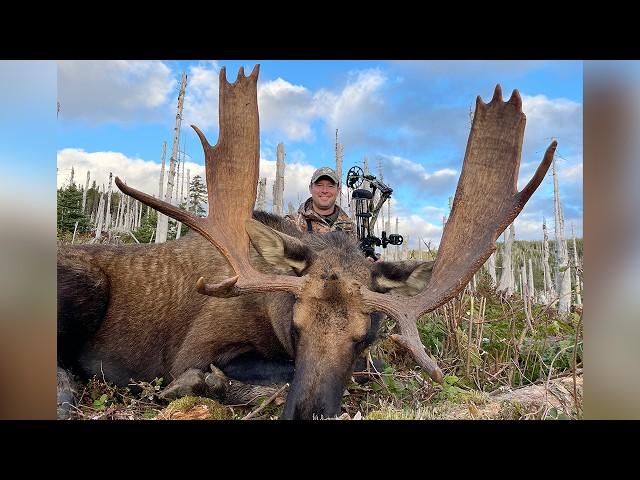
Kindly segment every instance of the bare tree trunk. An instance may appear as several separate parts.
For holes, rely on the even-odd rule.
[[[130,229],[130,219],[131,215],[130,211],[131,207],[131,197],[127,196],[126,198],[125,211],[125,217],[124,230],[128,232]]]
[[[568,256],[567,247],[564,235],[564,220],[560,200],[557,175],[556,172],[556,162],[554,157],[552,164],[553,168],[554,190],[555,212],[556,259],[557,259],[555,268],[556,276],[556,291],[559,297],[558,312],[563,313],[569,313],[571,305],[571,275]]]
[[[535,289],[534,284],[532,262],[531,258],[529,258],[528,263],[529,264],[528,275],[529,275],[527,284],[529,289],[529,298],[533,300],[535,297]]]
[[[138,215],[139,203],[136,199],[133,204],[133,214],[131,230],[135,230],[137,227],[137,221]]]
[[[137,222],[136,227],[136,229],[140,228],[141,224],[142,215],[143,211],[143,207],[142,204],[139,203],[139,210]]]
[[[163,146],[161,160],[161,170],[159,182],[159,197],[157,197],[161,199],[163,198],[164,186],[165,164],[166,164],[165,160],[166,158],[166,141],[167,140],[163,141]]]
[[[555,297],[555,288],[553,283],[551,279],[549,263],[549,254],[548,235],[545,221],[543,218],[543,263],[544,285],[544,303],[548,304],[551,298]]]
[[[101,192],[98,206],[98,210],[96,218],[97,218],[97,222],[95,240],[98,240],[101,236],[104,217],[104,194]]]
[[[105,225],[107,230],[111,230],[111,205],[112,183],[112,178],[113,176],[111,171],[109,175],[109,180],[107,194],[107,200]]]
[[[161,161],[161,170],[159,182],[159,194],[158,198],[163,200],[164,196],[164,183],[165,169],[166,161],[165,163],[166,155],[166,141],[167,140],[163,141],[163,145]],[[165,215],[158,211],[157,213],[156,232],[161,228],[162,218]]]
[[[512,247],[515,234],[515,228],[512,222],[507,232],[505,230],[504,241],[504,249],[502,263],[502,270],[500,280],[497,291],[504,292],[505,296],[510,296],[514,291],[514,285],[512,267]]]
[[[488,259],[486,263],[487,270],[490,276],[492,281],[492,285],[495,286],[497,285],[496,273],[496,269],[495,262],[496,252],[494,251]]]
[[[284,144],[280,142],[277,146],[276,178],[274,182],[273,193],[273,201],[272,212],[277,215],[283,216],[283,202],[284,180],[285,156]]]
[[[295,209],[294,205],[290,202],[288,202],[288,215],[293,216],[295,213]]]
[[[74,230],[72,238],[71,244],[74,244],[75,238],[76,236],[77,228],[79,221],[76,221],[75,223]]]
[[[120,231],[120,224],[121,214],[123,199],[123,194],[119,191],[118,198],[118,205],[115,220],[114,226],[116,231]]]
[[[266,207],[266,184],[267,180],[265,176],[259,180],[258,186],[257,205],[257,210],[265,211]]]
[[[90,176],[90,171],[87,171],[87,177],[84,192],[83,190],[82,208],[82,212],[84,215],[85,211],[87,194],[89,188]]]
[[[527,269],[527,262],[524,260],[520,274],[523,303],[524,303],[525,319],[527,323],[529,328],[532,329],[531,297],[531,290],[528,278]]]
[[[183,106],[187,77],[186,73],[183,73],[181,85],[179,93],[176,120],[176,124],[174,130],[174,136],[170,161],[170,169],[167,181],[167,188],[164,200],[168,203],[172,203],[173,192],[177,155],[177,151],[182,115]],[[167,241],[168,225],[168,217],[158,212],[158,226],[156,234],[156,243],[163,243]]]
[[[177,167],[176,174],[175,195],[175,204],[178,205],[180,204],[180,195],[181,173],[181,165],[182,163],[180,158],[179,157],[179,148],[178,146],[178,150]]]
[[[575,284],[576,300],[576,304],[580,305],[582,304],[581,293],[580,279],[578,274],[578,270],[580,266],[578,258],[574,226],[572,222],[572,234],[574,255],[575,275]]]
[[[190,184],[190,169],[187,169],[187,194],[185,198],[184,196],[184,200],[186,203],[186,210],[189,211],[190,211],[190,198],[189,194]]]

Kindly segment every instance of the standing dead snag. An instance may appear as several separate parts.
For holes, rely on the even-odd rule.
[[[571,272],[569,266],[569,259],[564,232],[564,218],[560,201],[559,190],[555,164],[555,158],[553,164],[554,196],[555,213],[556,263],[555,269],[556,291],[559,299],[558,306],[559,313],[569,313],[571,305]]]

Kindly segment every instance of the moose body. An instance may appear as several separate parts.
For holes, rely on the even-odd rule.
[[[162,244],[117,246],[101,245],[61,246],[58,251],[58,320],[59,364],[85,377],[98,374],[119,385],[127,385],[132,380],[150,380],[159,376],[171,381],[192,367],[206,372],[211,363],[232,378],[256,384],[293,381],[296,368],[300,372],[298,381],[292,383],[290,395],[305,390],[294,417],[310,417],[312,413],[331,415],[339,413],[341,396],[359,354],[376,339],[381,314],[362,315],[349,289],[349,281],[356,280],[371,287],[379,276],[376,269],[362,255],[357,244],[349,235],[339,232],[323,235],[305,235],[279,216],[254,211],[254,218],[289,240],[281,258],[265,257],[251,247],[251,261],[259,271],[296,276],[315,269],[318,285],[308,286],[320,293],[310,300],[321,321],[311,326],[294,324],[295,296],[285,292],[257,293],[240,297],[216,298],[199,294],[194,287],[199,276],[221,281],[233,273],[221,254],[201,236],[191,232],[180,239]],[[419,264],[406,263],[408,274]],[[319,391],[297,385],[314,384]],[[313,399],[313,405],[304,406],[306,397]],[[307,358],[293,362],[299,352]],[[300,327],[306,331],[301,344]],[[310,308],[302,303],[297,309]]]
[[[342,394],[360,353],[375,339],[382,313],[395,319],[398,331],[390,337],[408,351],[434,381],[442,382],[442,372],[423,347],[416,324],[419,317],[445,303],[463,288],[496,248],[496,239],[515,218],[542,181],[552,161],[557,144],[553,140],[532,179],[521,191],[516,190],[525,123],[520,95],[516,90],[505,103],[498,85],[489,104],[478,98],[454,201],[434,262],[368,262],[353,239],[340,231],[317,236],[301,233],[278,217],[254,211],[259,170],[258,65],[247,78],[242,67],[234,84],[227,82],[225,68],[220,70],[219,97],[220,134],[215,146],[193,125],[204,149],[209,211],[204,219],[128,186],[116,176],[115,183],[124,193],[185,224],[200,234],[161,245],[125,247],[60,247],[58,257],[59,362],[87,374],[103,372],[109,380],[122,384],[133,378],[173,377],[212,365],[249,381],[292,378],[282,418],[306,419],[339,414]]]
[[[73,348],[60,350],[62,364],[77,368],[87,376],[102,370],[107,378],[124,385],[133,379],[173,378],[190,367],[207,368],[211,362],[223,368],[229,360],[249,347],[268,357],[287,358],[286,336],[280,340],[272,327],[270,312],[286,314],[288,309],[276,312],[279,304],[287,304],[287,294],[279,293],[220,299],[200,295],[194,287],[200,276],[221,280],[233,273],[226,261],[211,244],[198,235],[191,232],[179,240],[160,244],[120,246],[94,245],[60,247],[58,254],[58,297],[66,301],[59,304],[58,320],[61,331],[58,342],[67,343]],[[71,325],[84,323],[74,335]],[[253,249],[256,265],[264,263]],[[92,291],[87,291],[86,285],[96,285]]]

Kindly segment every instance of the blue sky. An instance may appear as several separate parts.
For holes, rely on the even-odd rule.
[[[372,173],[378,174],[377,164],[381,162],[384,179],[393,189],[392,222],[399,216],[400,232],[409,236],[412,247],[420,236],[437,244],[442,233],[442,215],[448,215],[448,198],[454,194],[466,146],[470,116],[477,94],[488,102],[497,83],[501,84],[505,101],[515,87],[520,91],[527,120],[519,181],[520,188],[528,181],[552,138],[558,139],[557,164],[566,227],[574,223],[577,236],[582,236],[582,61],[259,61],[62,61],[57,63],[58,97],[61,107],[57,125],[57,185],[67,182],[73,165],[76,183],[85,182],[87,169],[99,184],[106,184],[109,170],[127,180],[130,185],[157,194],[162,142],[171,147],[181,71],[188,75],[180,144],[187,151],[187,164],[192,176],[203,171],[203,152],[189,123],[201,127],[212,145],[217,141],[218,71],[226,65],[228,79],[233,82],[241,65],[248,74],[256,63],[261,63],[258,90],[261,133],[261,176],[267,177],[267,202],[271,205],[271,185],[275,175],[276,144],[283,142],[286,150],[285,206],[307,199],[309,177],[315,168],[326,165],[335,166],[335,129],[344,148],[344,172],[367,156]],[[553,231],[552,179],[550,173],[516,221],[516,239],[540,239],[543,216]]]

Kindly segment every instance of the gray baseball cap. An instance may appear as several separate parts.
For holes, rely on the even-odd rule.
[[[321,167],[314,172],[311,179],[311,183],[315,183],[319,178],[324,176],[328,177],[334,181],[334,183],[339,184],[339,178],[335,171],[329,167]]]

